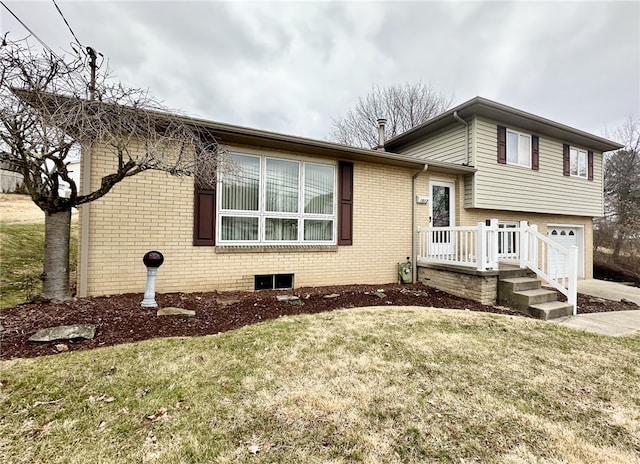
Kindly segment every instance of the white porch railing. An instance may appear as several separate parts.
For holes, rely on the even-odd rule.
[[[468,267],[483,271],[498,268],[500,262],[515,264],[522,268],[529,268],[543,280],[566,296],[569,304],[573,305],[576,314],[577,298],[578,248],[574,247],[565,248],[537,231],[537,226],[529,226],[526,221],[522,221],[516,226],[500,226],[497,219],[492,219],[488,225],[480,221],[477,226],[455,227],[418,228],[418,250],[417,263],[432,263]]]

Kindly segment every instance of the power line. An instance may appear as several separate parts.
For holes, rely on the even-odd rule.
[[[66,18],[59,7],[55,0],[53,0],[53,3],[64,21],[73,37],[78,45],[82,46],[81,42],[78,39],[70,25]]]
[[[24,27],[27,31],[41,43],[43,47],[49,51],[52,55],[57,56],[53,50],[41,39],[14,13],[4,2],[0,0],[0,4]]]

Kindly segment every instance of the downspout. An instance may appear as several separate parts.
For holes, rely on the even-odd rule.
[[[465,146],[466,158],[466,165],[469,166],[470,164],[469,138],[469,125],[458,115],[457,111],[454,111],[453,116],[455,119],[465,126],[466,130],[465,131],[465,138],[466,142]]]
[[[411,235],[412,251],[411,261],[412,265],[412,283],[416,283],[417,279],[416,249],[416,235],[417,230],[416,223],[416,180],[418,176],[428,170],[428,164],[424,164],[423,169],[415,173],[412,177],[412,199],[411,197],[412,205],[412,231]]]
[[[80,206],[81,210],[80,218],[80,237],[78,266],[77,289],[77,297],[86,297],[88,292],[88,257],[89,249],[90,203],[86,203]],[[81,191],[84,196],[90,193],[91,165],[91,147],[87,148],[83,143],[81,158],[81,171],[82,175],[81,182]]]

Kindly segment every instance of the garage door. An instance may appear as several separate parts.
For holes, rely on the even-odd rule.
[[[582,229],[577,227],[559,226],[548,226],[548,230],[547,235],[555,242],[567,249],[572,246],[578,246],[578,277],[584,277],[584,252],[581,235]],[[555,250],[550,249],[548,259],[550,275],[555,278],[567,277],[568,269],[567,269]]]

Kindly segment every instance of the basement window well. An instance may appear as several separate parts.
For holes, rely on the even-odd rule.
[[[261,290],[284,289],[293,289],[293,274],[268,274],[266,275],[254,275],[254,290]]]

